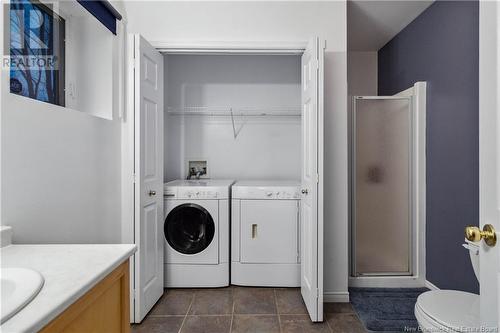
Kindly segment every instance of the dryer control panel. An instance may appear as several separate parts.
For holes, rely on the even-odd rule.
[[[286,183],[283,182],[275,184],[262,184],[246,182],[240,182],[233,185],[232,192],[232,199],[244,199],[277,200],[296,199],[300,199],[300,195],[299,184],[290,182]]]

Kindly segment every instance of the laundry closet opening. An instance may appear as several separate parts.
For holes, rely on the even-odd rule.
[[[164,180],[169,181],[177,179],[198,178],[252,180],[300,180],[301,160],[301,56],[297,54],[164,54]]]
[[[179,50],[156,48],[139,35],[132,35],[130,47],[134,49],[130,85],[133,98],[134,174],[134,239],[138,241],[138,251],[134,256],[134,322],[140,322],[161,296],[164,288],[195,288],[226,287],[232,284],[244,286],[300,287],[302,298],[312,321],[323,321],[323,70],[325,42],[317,37],[311,38],[303,49],[271,48],[267,46],[255,49]]]

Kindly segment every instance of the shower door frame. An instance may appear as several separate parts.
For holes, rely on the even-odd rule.
[[[415,175],[414,165],[415,157],[415,128],[414,119],[415,107],[414,96],[410,95],[396,95],[392,96],[352,96],[352,103],[351,134],[351,165],[350,169],[351,175],[351,228],[350,232],[351,248],[351,276],[355,278],[362,277],[409,277],[414,276],[415,268],[414,266],[417,243],[414,236],[416,233],[415,202],[414,197]],[[408,235],[408,242],[409,246],[408,257],[408,272],[382,272],[358,273],[356,267],[356,175],[357,171],[356,166],[356,124],[356,102],[360,100],[404,100],[408,101],[408,117],[409,136],[408,149],[409,154],[408,167],[408,176],[409,174],[408,185],[409,190],[408,197],[409,208],[408,215],[409,220]]]

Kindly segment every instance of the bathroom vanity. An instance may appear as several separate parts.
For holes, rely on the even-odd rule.
[[[1,324],[0,331],[5,332],[130,332],[129,258],[136,250],[135,245],[119,244],[85,244],[73,245],[61,244],[59,245],[8,245],[0,249],[2,272],[6,272],[8,268],[21,268],[36,271],[43,277],[43,285],[37,294],[13,315]]]

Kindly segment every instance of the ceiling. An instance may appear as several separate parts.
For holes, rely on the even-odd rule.
[[[347,30],[349,51],[377,51],[382,47],[434,2],[431,0],[389,0],[384,1],[370,0],[349,0],[347,7],[348,26]]]

